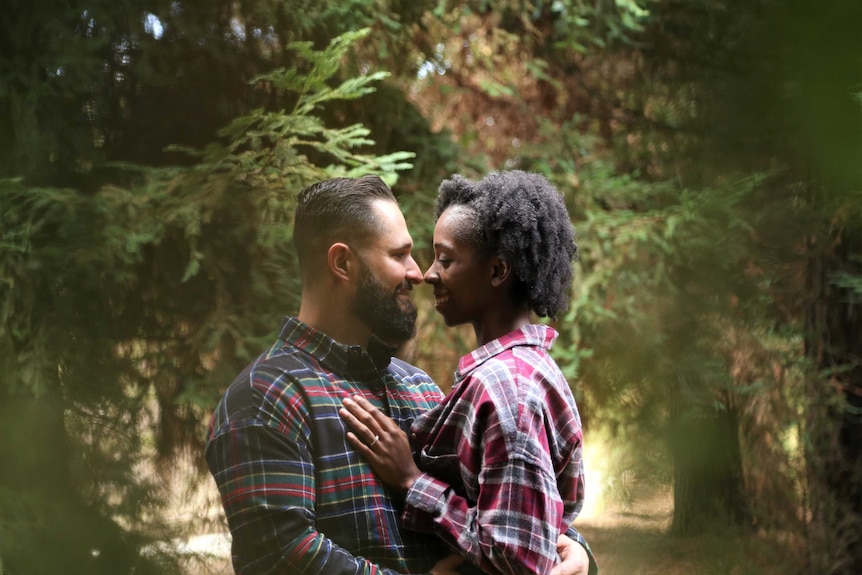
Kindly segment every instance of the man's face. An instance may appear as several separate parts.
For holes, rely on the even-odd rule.
[[[413,244],[403,216],[396,203],[381,199],[373,204],[380,226],[378,234],[358,253],[361,265],[356,295],[353,305],[353,313],[365,323],[374,335],[393,346],[411,339],[415,333],[417,310],[410,298],[412,287],[422,281],[422,275],[411,253]]]
[[[409,297],[405,298],[403,292],[412,289],[409,283],[403,281],[394,289],[386,287],[375,277],[370,268],[363,259],[356,297],[353,306],[353,311],[371,330],[373,334],[389,344],[396,345],[411,339],[415,333],[417,314],[417,309]]]

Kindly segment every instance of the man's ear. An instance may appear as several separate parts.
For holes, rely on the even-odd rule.
[[[327,254],[327,262],[329,271],[337,278],[344,281],[350,280],[355,268],[355,255],[349,245],[339,242],[331,245]]]
[[[512,273],[512,267],[509,263],[498,256],[492,256],[491,267],[491,285],[494,287],[498,287],[508,282]]]

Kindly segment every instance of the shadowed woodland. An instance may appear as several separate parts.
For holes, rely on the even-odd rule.
[[[862,570],[862,38],[862,3],[851,0],[352,0],[5,0],[0,19],[0,575],[227,573],[223,557],[181,543],[226,529],[201,452],[211,409],[235,373],[270,342],[283,316],[298,310],[299,276],[290,238],[294,197],[308,183],[338,175],[380,174],[392,186],[407,216],[420,266],[427,267],[437,185],[454,172],[476,178],[491,170],[515,168],[543,173],[565,194],[581,251],[569,310],[552,325],[561,333],[553,352],[575,391],[585,426],[588,512],[576,524],[592,543],[603,573],[859,574]],[[399,352],[448,388],[458,356],[474,347],[470,331],[445,329],[425,288],[419,287],[419,335]]]

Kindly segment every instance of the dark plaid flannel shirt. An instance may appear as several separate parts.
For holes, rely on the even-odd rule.
[[[425,373],[369,345],[368,350],[357,346],[344,346],[293,318],[287,318],[275,345],[256,360],[228,387],[213,416],[206,448],[206,459],[219,490],[231,532],[233,565],[237,574],[323,575],[427,572],[447,551],[436,537],[398,528],[403,503],[392,498],[369,466],[346,441],[346,425],[337,413],[345,396],[362,394],[407,431],[416,417],[439,403],[443,394]]]

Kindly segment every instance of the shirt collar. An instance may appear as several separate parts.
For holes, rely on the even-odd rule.
[[[535,346],[550,350],[558,335],[556,331],[549,326],[541,324],[528,324],[482,346],[470,353],[460,358],[456,375],[457,382],[489,359],[509,349],[519,346]]]
[[[278,338],[286,343],[301,349],[312,356],[335,373],[348,373],[357,375],[372,370],[376,372],[383,371],[390,363],[396,349],[387,345],[374,335],[366,346],[341,344],[322,332],[315,329],[294,317],[286,317],[281,328]]]

